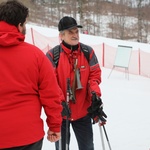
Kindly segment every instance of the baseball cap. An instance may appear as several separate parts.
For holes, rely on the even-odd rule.
[[[63,17],[59,22],[58,26],[58,30],[61,31],[71,29],[75,27],[82,28],[82,26],[81,25],[77,25],[77,23],[75,19],[71,17],[67,16]]]

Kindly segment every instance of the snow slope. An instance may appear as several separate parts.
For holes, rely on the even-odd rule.
[[[147,78],[135,75],[129,75],[129,80],[125,77],[125,73],[121,72],[118,72],[114,70],[108,80],[108,77],[110,73],[111,69],[102,68],[102,82],[100,86],[102,91],[102,97],[104,104],[104,110],[108,116],[107,123],[105,126],[111,146],[113,150],[150,150],[150,109],[149,111],[150,103],[150,78]],[[134,45],[136,49],[140,48],[144,50],[150,50],[149,46],[145,44],[142,44],[134,42],[130,42],[118,40],[110,40],[106,38],[101,37],[101,41],[94,37],[95,36],[90,36],[89,40],[84,38],[87,35],[81,35],[81,41],[88,44],[98,44],[104,41],[110,45],[114,46],[119,44],[123,41],[123,44],[130,45],[130,44]],[[95,150],[103,150],[102,148],[100,135],[99,128],[98,124],[93,125]],[[52,30],[40,27],[34,26],[37,31],[45,35],[54,36],[58,36],[58,30]],[[43,150],[55,150],[54,143],[48,142],[45,136],[43,144]],[[78,150],[76,140],[73,131],[71,130],[72,133],[71,136],[70,150]],[[103,135],[105,139],[105,144],[106,150],[110,150],[109,149],[105,136]],[[45,115],[42,111],[41,117],[45,120]],[[47,127],[45,122],[45,132],[47,132]],[[29,24],[28,27],[32,27]]]
[[[104,110],[108,116],[107,123],[105,126],[108,136],[109,140],[112,150],[149,150],[150,148],[150,110],[149,111],[150,103],[150,79],[148,78],[138,76],[134,75],[129,75],[129,80],[125,78],[125,74],[122,72],[113,71],[109,79],[108,76],[111,70],[109,69],[102,68],[102,82],[101,86],[102,92],[102,97],[104,104]],[[98,124],[93,125],[95,150],[102,150],[102,148],[99,128]],[[47,141],[46,136],[43,145],[43,150],[55,150],[54,144]],[[72,134],[71,135],[71,139],[70,150],[78,150],[76,140],[74,134],[71,129]],[[108,144],[104,134],[103,134],[105,141],[105,150],[109,150]],[[42,118],[46,118],[44,114],[42,114]],[[47,128],[45,124],[45,131],[47,131]]]

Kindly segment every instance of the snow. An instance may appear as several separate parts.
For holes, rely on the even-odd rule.
[[[124,72],[118,72],[114,70],[109,78],[108,77],[111,70],[109,69],[102,68],[102,81],[101,86],[102,94],[102,99],[104,103],[104,110],[108,117],[107,119],[107,123],[105,126],[108,137],[112,150],[150,150],[150,132],[149,128],[150,126],[150,122],[149,118],[150,116],[149,109],[150,101],[149,103],[150,97],[150,79],[144,77],[133,75],[129,75],[129,81],[125,76]],[[101,138],[100,137],[100,132],[98,124],[93,125],[94,137],[94,142],[95,150],[102,150]],[[50,143],[45,137],[43,145],[43,150],[55,150],[54,143]],[[71,139],[70,150],[76,150],[78,149],[75,137],[73,132],[71,128]],[[105,150],[109,150],[108,144],[104,132],[103,134],[105,145]],[[45,124],[45,128],[47,132],[47,128]]]
[[[96,45],[104,43],[110,46],[114,47],[118,47],[118,45],[123,45],[130,46],[134,49],[132,50],[139,50],[139,49],[143,51],[148,52],[150,53],[150,44],[134,42],[121,40],[117,39],[105,38],[105,37],[89,35],[80,33],[80,41],[83,43],[91,45]],[[53,29],[45,27],[35,25],[31,24],[27,24],[27,29],[32,28],[37,31],[41,34],[48,37],[58,37],[59,33],[57,29]]]
[[[129,74],[129,79],[126,77],[124,72],[120,72],[113,70],[109,78],[108,77],[111,71],[110,69],[102,68],[102,82],[100,86],[102,91],[102,99],[104,103],[104,110],[108,117],[107,122],[105,126],[106,130],[112,150],[150,150],[150,132],[149,128],[150,126],[150,122],[149,118],[150,116],[149,109],[150,101],[149,103],[150,97],[150,78],[146,78],[141,76]],[[95,150],[103,150],[102,147],[99,128],[98,124],[93,125],[94,137],[94,142]],[[55,144],[50,142],[46,138],[46,134],[45,135],[43,145],[43,150],[55,150]],[[78,150],[76,139],[71,128],[71,137],[70,150]],[[92,44],[98,44],[102,41],[98,41],[93,35],[94,42],[90,36],[89,42],[87,37],[85,41],[83,40],[86,35],[81,35],[81,41]],[[117,45],[122,42],[127,45],[134,44],[131,42],[118,40],[116,44],[114,39],[112,43]],[[104,132],[103,134],[105,145],[105,150],[109,150],[108,144]],[[34,27],[43,34],[49,34],[49,29],[45,33],[45,29]],[[51,36],[56,36],[59,31],[51,29]],[[135,47],[139,47],[144,49],[145,44],[140,44],[135,42]],[[43,111],[41,116],[45,123],[45,115]],[[45,132],[48,130],[46,123],[44,124]],[[109,39],[107,40],[111,43]]]

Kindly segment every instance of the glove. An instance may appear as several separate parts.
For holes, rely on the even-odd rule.
[[[66,102],[64,100],[62,103],[63,109],[61,113],[63,118],[65,116],[69,118],[71,114],[70,110]]]
[[[104,119],[108,117],[107,116],[104,112],[103,109],[103,104],[101,98],[98,97],[95,92],[92,92],[92,102],[91,106],[87,109],[88,113],[88,114],[93,120],[93,124],[98,122],[100,120],[101,121],[101,125],[105,124],[106,123],[106,119]]]

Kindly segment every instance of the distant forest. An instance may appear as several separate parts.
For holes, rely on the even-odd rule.
[[[146,43],[150,43],[150,35],[149,37],[150,29],[150,0],[91,0],[35,0],[18,0],[25,4],[29,8],[30,12],[30,17],[29,15],[28,21],[34,23],[44,26],[53,28],[57,28],[58,23],[61,18],[66,15],[71,16],[75,18],[79,24],[83,25],[82,33],[87,30],[88,34],[106,37],[124,40],[136,41]],[[0,0],[1,2],[6,0]]]

